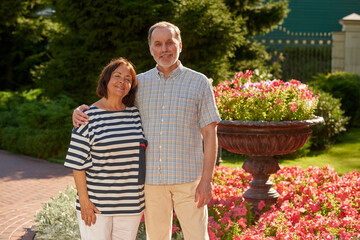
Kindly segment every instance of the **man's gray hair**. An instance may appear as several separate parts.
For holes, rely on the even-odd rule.
[[[154,30],[159,27],[160,28],[169,28],[174,30],[175,31],[175,35],[176,39],[178,39],[180,43],[181,41],[181,36],[180,29],[175,25],[171,23],[165,21],[161,21],[153,25],[149,28],[148,37],[148,43],[150,47],[151,41],[151,36]]]

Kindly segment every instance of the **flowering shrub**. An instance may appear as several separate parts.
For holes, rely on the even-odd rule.
[[[211,240],[255,240],[259,239],[282,240],[305,239],[360,240],[360,174],[356,171],[345,174],[341,177],[329,166],[323,168],[313,167],[303,170],[299,167],[283,167],[269,179],[275,183],[274,187],[280,194],[276,204],[270,207],[265,206],[264,202],[260,202],[255,212],[251,211],[249,206],[242,197],[242,193],[248,188],[252,177],[242,169],[235,169],[223,167],[217,167],[215,173],[213,198],[208,205],[209,211],[209,235]],[[76,193],[75,189],[70,189],[51,200],[48,204],[44,205],[44,209],[36,214],[36,239],[79,239],[79,232],[75,210],[75,199]],[[174,222],[172,240],[178,240],[183,238],[178,220],[174,214]],[[136,240],[146,239],[143,219]]]
[[[356,171],[345,174],[341,177],[329,166],[323,168],[313,167],[303,170],[299,167],[282,167],[271,179],[275,184],[274,188],[279,192],[280,196],[276,204],[266,208],[264,202],[260,202],[256,213],[252,213],[242,197],[242,194],[247,188],[252,176],[241,169],[234,169],[222,167],[217,167],[215,174],[213,200],[208,204],[209,210],[209,234],[211,240],[272,239],[292,239],[340,239],[344,240],[351,239],[360,239],[360,174]]]
[[[313,96],[307,85],[293,79],[289,82],[284,82],[281,80],[263,80],[269,76],[256,74],[249,70],[247,70],[244,75],[242,72],[237,73],[232,80],[223,82],[214,87],[214,92],[217,106],[222,119],[227,120],[256,121],[273,121],[296,120],[312,119],[317,103],[317,96]]]

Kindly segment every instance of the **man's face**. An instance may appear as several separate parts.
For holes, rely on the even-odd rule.
[[[177,63],[182,46],[181,42],[174,36],[176,36],[175,32],[172,28],[162,27],[157,27],[152,33],[151,38],[151,42],[149,48],[150,48],[150,52],[154,59],[157,63],[160,68],[168,69],[170,68],[172,70],[176,68],[176,63]]]

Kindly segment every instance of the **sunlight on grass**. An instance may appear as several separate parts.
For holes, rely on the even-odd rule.
[[[300,166],[304,169],[306,169],[310,166],[317,166],[322,167],[326,165],[332,166],[339,175],[350,172],[356,170],[360,173],[360,128],[352,128],[341,138],[340,142],[331,147],[328,151],[323,151],[319,152],[311,153],[307,156],[296,159],[282,159],[278,161],[281,166]],[[244,157],[242,156],[230,153],[226,153],[222,155],[223,164],[222,162],[221,165],[228,167],[234,168],[238,167],[242,167]]]

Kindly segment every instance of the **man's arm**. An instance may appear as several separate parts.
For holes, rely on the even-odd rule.
[[[82,111],[86,109],[90,109],[88,108],[90,107],[84,104],[74,110],[73,113],[72,118],[74,127],[79,127],[79,124],[84,125],[88,122],[88,117],[89,116],[82,112]]]
[[[202,175],[199,183],[196,190],[195,198],[195,202],[197,202],[197,208],[201,207],[207,204],[211,200],[212,196],[213,187],[212,185],[214,169],[216,160],[217,150],[217,124],[218,123],[214,122],[209,124],[202,128],[201,127],[201,132],[203,137],[204,147],[204,158]]]

